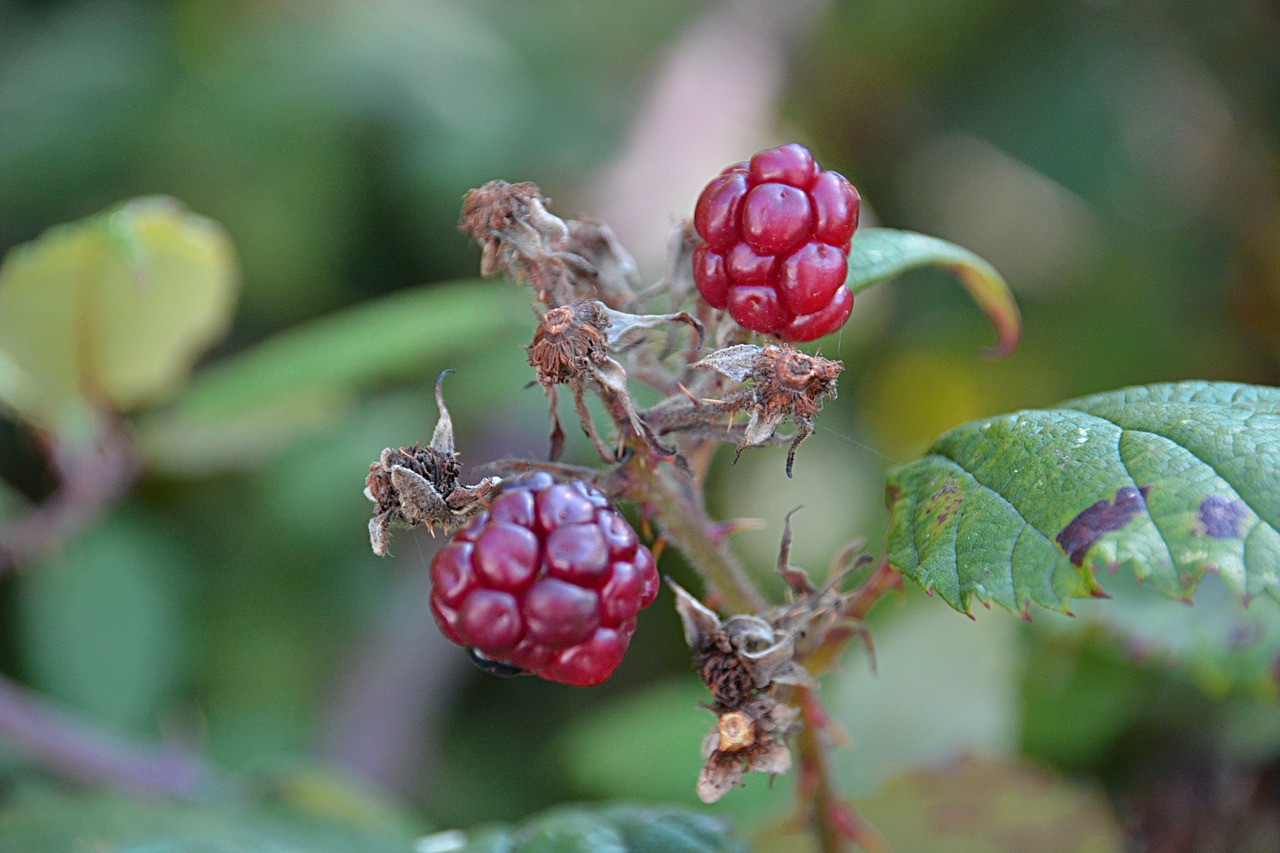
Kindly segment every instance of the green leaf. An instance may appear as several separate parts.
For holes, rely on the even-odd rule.
[[[68,411],[87,405],[125,411],[164,394],[185,376],[196,358],[225,332],[232,314],[237,286],[236,267],[231,244],[219,225],[191,213],[171,199],[156,197],[134,200],[99,215],[50,229],[34,241],[13,249],[0,266],[0,401],[29,421],[46,428],[56,427]]]
[[[1006,283],[992,265],[971,251],[940,239],[912,232],[882,228],[865,228],[857,231],[852,239],[846,285],[854,295],[876,284],[896,277],[910,270],[929,267],[943,267],[954,273],[970,296],[988,317],[997,333],[997,345],[988,352],[993,357],[1005,357],[1015,350],[1021,338],[1021,322],[1018,307]]]
[[[464,281],[427,286],[374,300],[281,333],[197,375],[180,398],[164,410],[153,413],[139,423],[142,449],[149,460],[172,470],[182,470],[275,447],[301,425],[331,414],[333,406],[378,382],[435,375],[466,351],[510,340],[513,358],[521,353],[516,342],[533,328],[526,295],[509,283],[493,281]],[[201,446],[201,454],[190,453],[193,446]]]
[[[973,600],[991,602],[1025,614],[1032,603],[1067,612],[1072,598],[1107,596],[1095,573],[1127,568],[1139,582],[1174,598],[1188,598],[1206,571],[1214,571],[1235,595],[1280,597],[1280,393],[1276,389],[1228,383],[1185,382],[1131,388],[1073,400],[1051,410],[1030,410],[969,423],[942,436],[924,458],[890,472],[887,493],[891,515],[887,541],[890,563],[955,608],[967,612]]]
[[[604,807],[560,807],[544,813],[517,827],[486,827],[467,832],[452,830],[422,839],[416,848],[423,851],[448,851],[452,853],[616,853],[745,853],[746,845],[734,837],[725,821],[705,814],[668,807],[647,807],[627,805],[612,805]]]
[[[72,543],[55,558],[20,575],[16,601],[16,624],[21,636],[20,656],[32,685],[111,724],[136,731],[150,732],[167,704],[174,699],[185,661],[185,626],[189,619],[183,590],[189,582],[187,557],[155,520],[131,513],[117,513]]]
[[[403,853],[411,849],[412,834],[369,830],[355,825],[299,814],[274,804],[224,803],[199,805],[157,801],[110,793],[73,795],[40,791],[25,791],[7,801],[0,813],[0,853],[64,853],[68,851],[92,851],[98,853],[283,853]]]

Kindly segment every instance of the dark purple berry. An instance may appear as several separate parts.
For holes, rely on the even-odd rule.
[[[634,632],[637,612],[652,603],[659,586],[653,556],[602,493],[583,482],[558,484],[548,475],[540,473],[503,484],[488,508],[455,534],[433,559],[431,609],[444,635],[466,648],[481,668],[501,674],[527,672],[554,681],[582,687],[605,681],[620,662]]]

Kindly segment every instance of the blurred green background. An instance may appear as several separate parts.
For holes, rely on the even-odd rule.
[[[860,297],[848,326],[821,346],[847,368],[787,482],[782,451],[753,451],[713,472],[709,502],[717,516],[762,518],[763,529],[736,537],[744,561],[767,579],[785,512],[800,503],[793,560],[819,573],[846,540],[883,534],[883,471],[920,453],[939,432],[970,419],[1130,384],[1187,378],[1280,381],[1280,9],[1265,0],[1109,2],[1105,0],[880,0],[594,3],[565,0],[313,0],[309,2],[0,2],[0,252],[136,195],[166,194],[225,226],[238,255],[241,289],[230,331],[204,358],[189,392],[180,386],[130,412],[146,472],[118,506],[47,558],[0,579],[0,670],[116,731],[149,741],[177,731],[224,767],[251,774],[312,762],[369,782],[422,828],[514,819],[563,800],[623,798],[691,804],[705,713],[667,593],[642,618],[630,655],[611,682],[590,691],[482,676],[438,636],[427,611],[425,569],[436,543],[401,531],[387,560],[369,554],[362,477],[383,447],[428,439],[435,415],[430,383],[442,369],[465,464],[545,452],[546,405],[522,353],[533,326],[517,288],[476,284],[456,291],[460,314],[441,321],[433,283],[475,278],[479,253],[455,228],[462,193],[492,178],[538,182],[561,215],[594,214],[613,224],[651,282],[661,276],[663,238],[718,168],[770,145],[800,140],[862,190],[865,221],[933,234],[976,250],[1005,274],[1025,314],[1024,345],[1006,362],[983,361],[991,330],[946,274],[921,272]],[[1138,836],[1176,799],[1207,825],[1237,801],[1222,774],[1261,786],[1280,754],[1272,680],[1200,681],[1175,656],[1141,662],[1093,629],[1029,628],[1003,612],[967,620],[913,590],[875,612],[880,676],[853,649],[826,692],[852,743],[835,755],[842,781],[899,850],[950,850],[916,833],[912,790],[949,766],[997,788],[1025,789],[1023,756],[1074,799],[1058,808],[1107,844]],[[0,519],[15,517],[58,485],[35,432],[6,413],[0,419]],[[239,357],[346,310],[366,317],[268,378],[254,371],[189,397]],[[790,780],[753,779],[716,809],[758,828],[788,813]],[[20,753],[0,756],[0,803],[37,773]],[[318,386],[346,346],[357,361],[351,382]],[[668,552],[660,569],[690,585],[690,573]],[[1259,834],[1274,830],[1275,794],[1258,818]],[[569,452],[589,463],[586,442],[573,431]],[[972,752],[991,766],[944,763]],[[243,396],[259,408],[252,418],[234,410]]]

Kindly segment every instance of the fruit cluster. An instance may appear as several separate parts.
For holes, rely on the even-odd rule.
[[[808,150],[794,143],[758,152],[750,161],[731,165],[707,185],[696,202],[694,227],[704,241],[694,255],[694,278],[701,295],[713,308],[726,309],[738,324],[757,333],[775,334],[791,343],[812,340],[837,330],[849,316],[854,298],[844,285],[850,241],[857,226],[860,200],[856,189],[839,173],[821,170]]]
[[[469,648],[484,662],[506,665],[552,681],[577,686],[591,686],[606,680],[623,658],[635,628],[636,614],[654,600],[659,584],[653,555],[601,492],[582,482],[558,483],[548,474],[540,472],[503,484],[489,507],[460,529],[438,553],[431,564],[431,608],[443,633],[452,641]]]

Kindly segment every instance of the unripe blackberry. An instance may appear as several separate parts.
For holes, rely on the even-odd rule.
[[[549,680],[576,686],[590,686],[606,680],[622,659],[634,631],[637,612],[652,603],[659,585],[653,556],[603,494],[583,482],[558,483],[548,474],[540,472],[503,484],[488,508],[459,530],[431,562],[431,609],[443,633],[452,641],[469,648],[484,661],[504,663]]]
[[[853,296],[844,284],[850,241],[857,226],[860,198],[850,183],[836,172],[820,170],[807,149],[794,143],[758,152],[749,162],[730,165],[704,188],[695,208],[694,227],[705,242],[695,252],[692,272],[701,295],[713,308],[726,309],[737,323],[753,331],[774,334],[793,343],[815,339],[840,328],[852,309]]]

